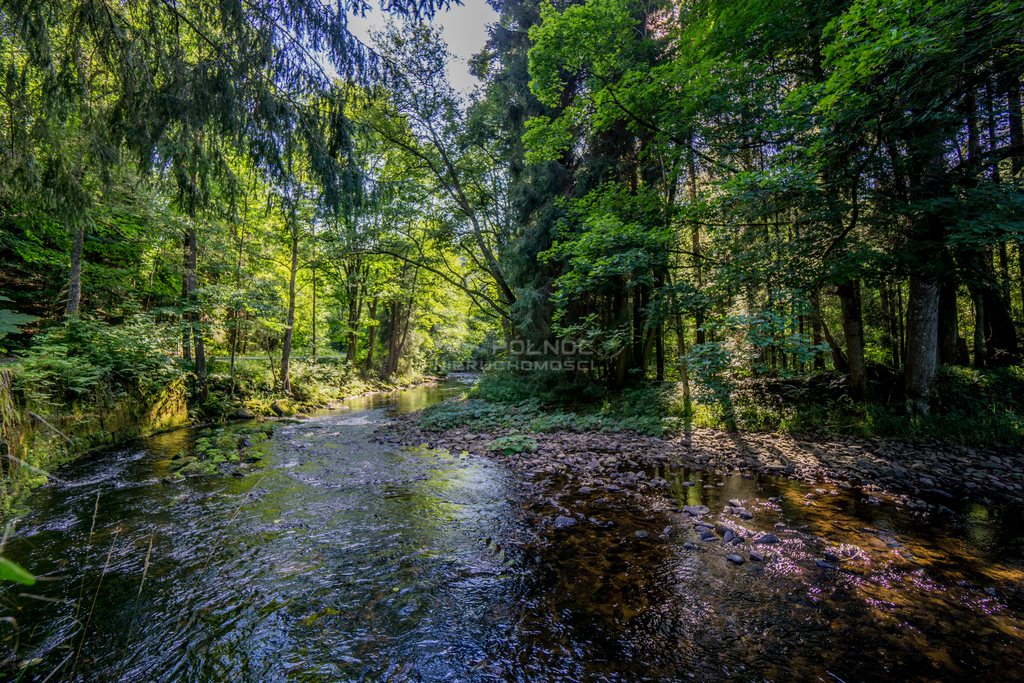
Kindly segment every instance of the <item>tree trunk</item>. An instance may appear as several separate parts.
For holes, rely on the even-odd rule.
[[[376,318],[376,312],[378,301],[376,297],[372,297],[368,311],[371,325],[368,331],[367,346],[367,355],[365,367],[367,372],[371,371],[374,363],[374,355],[378,325]]]
[[[632,366],[631,358],[632,342],[624,343],[614,359],[614,371],[610,375],[613,389],[620,389],[625,386],[629,378],[629,371]],[[620,284],[613,296],[613,303],[616,329],[626,328],[630,323],[630,313],[629,298]]]
[[[918,277],[912,277],[910,281],[908,301],[905,388],[907,407],[912,414],[927,415],[936,368],[937,355],[939,286],[935,280]]]
[[[960,362],[958,348],[959,334],[956,289],[956,284],[945,280],[940,286],[939,299],[939,363],[945,365],[954,365]]]
[[[703,271],[700,228],[699,223],[692,224],[691,245],[695,288],[699,291],[703,288]],[[688,193],[690,202],[695,202],[697,198],[697,185],[695,155],[693,151],[692,133],[689,137],[689,150],[687,154]],[[699,307],[694,314],[695,330],[695,345],[705,344],[706,338],[704,327],[704,313]]]
[[[239,333],[239,310],[233,307],[231,312],[233,324],[231,334],[230,365],[230,396],[233,398],[235,394],[235,379],[236,361]],[[244,221],[239,226],[237,234],[237,248],[235,268],[235,288],[240,291],[242,283],[241,275],[242,267],[244,243]]]
[[[189,220],[188,227],[186,231],[186,255],[185,284],[189,309],[189,319],[194,348],[195,360],[194,367],[198,385],[200,398],[205,401],[208,397],[207,373],[204,338],[202,332],[202,324],[197,297],[198,238],[194,220]]]
[[[72,248],[70,258],[70,272],[68,284],[68,296],[66,306],[66,317],[71,318],[77,318],[79,314],[81,298],[81,280],[82,258],[84,244],[85,228],[84,221],[74,219],[72,231]]]
[[[186,311],[183,316],[182,335],[182,356],[184,361],[192,363],[191,339],[191,329],[192,325],[190,311],[192,305],[190,291],[190,255],[191,251],[189,233],[187,229],[183,235],[182,248],[182,278],[181,299]]]
[[[860,284],[858,280],[852,280],[839,285],[837,289],[840,300],[843,320],[843,329],[846,345],[848,369],[851,388],[855,398],[865,398],[867,386],[865,367],[863,327],[861,305]]]
[[[656,367],[656,382],[663,382],[665,378],[665,352],[663,338],[663,325],[659,323],[655,331],[655,345]]]
[[[812,333],[812,341],[815,346],[821,346],[824,341],[822,331],[822,320],[820,310],[821,304],[819,291],[815,290],[812,294],[811,299],[812,310],[810,314]],[[814,370],[823,371],[825,368],[825,360],[821,353],[817,353],[814,358],[813,363]]]
[[[973,340],[974,366],[978,368],[984,367],[986,355],[985,350],[985,311],[984,300],[979,291],[972,294],[972,301],[974,306],[975,316]]]
[[[291,238],[291,255],[289,277],[288,302],[286,325],[282,349],[281,370],[282,393],[291,394],[290,373],[290,361],[295,319],[296,295],[296,282],[298,266],[298,252],[299,242],[298,227],[293,224]]]
[[[1019,344],[1008,301],[1001,294],[1001,287],[992,260],[992,255],[987,248],[978,249],[962,248],[957,258],[966,275],[966,280],[976,311],[975,352],[984,351],[975,357],[975,365],[1008,366],[1016,363],[1020,356]]]
[[[312,331],[311,352],[312,362],[317,363],[317,292],[316,269],[316,263],[314,259],[312,267]]]
[[[889,349],[893,369],[898,369],[901,363],[898,324],[893,295],[887,282],[879,288],[880,299],[885,325],[883,332],[883,344]]]
[[[1021,83],[1019,74],[1011,74],[1006,77],[1006,87],[1009,121],[1010,146],[1018,150],[1011,158],[1011,168],[1015,178],[1019,178],[1024,168],[1024,150],[1024,133],[1024,112],[1022,112]],[[1024,317],[1024,242],[1019,242],[1017,251],[1018,255],[1018,266],[1019,286],[1022,308],[1022,317]]]
[[[347,320],[348,330],[348,342],[346,352],[346,360],[350,365],[354,365],[357,357],[359,328],[361,319],[362,305],[362,293],[363,285],[361,281],[362,273],[357,261],[356,268],[346,271],[348,296],[348,315]],[[357,280],[354,287],[352,281],[354,271]]]

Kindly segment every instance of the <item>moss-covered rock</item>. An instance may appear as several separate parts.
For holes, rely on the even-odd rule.
[[[262,460],[270,451],[272,447],[271,437],[276,425],[272,423],[267,423],[208,428],[199,431],[191,449],[179,453],[172,459],[171,470],[186,476],[203,476],[234,471],[239,465],[256,463]]]

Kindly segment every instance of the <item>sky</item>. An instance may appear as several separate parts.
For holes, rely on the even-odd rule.
[[[487,26],[497,21],[499,15],[483,0],[463,0],[463,5],[452,5],[449,10],[439,12],[433,22],[440,26],[451,55],[447,69],[449,82],[460,94],[467,95],[479,82],[469,73],[468,60],[483,48],[488,37]],[[383,14],[375,3],[373,9],[365,18],[350,17],[350,28],[357,37],[369,45],[369,32],[382,26],[384,22]]]

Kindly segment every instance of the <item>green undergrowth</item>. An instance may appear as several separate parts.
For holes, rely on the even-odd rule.
[[[272,437],[276,425],[270,421],[254,425],[234,425],[206,428],[199,431],[192,447],[181,451],[172,458],[170,466],[174,477],[209,475],[233,471],[242,466],[260,462],[270,451]]]
[[[926,416],[908,414],[898,389],[898,378],[873,385],[873,400],[863,402],[852,399],[843,376],[832,373],[796,380],[766,379],[744,383],[734,395],[737,428],[742,431],[882,437],[908,441],[939,441],[974,446],[992,446],[1019,449],[1024,447],[1024,371],[1020,367],[988,370],[958,367],[942,367],[936,379],[935,394],[938,398],[932,402],[930,414]],[[698,405],[693,412],[693,425],[698,426],[721,427],[721,421]]]
[[[537,378],[487,374],[466,396],[429,407],[420,415],[420,425],[430,432],[462,427],[477,432],[501,431],[518,433],[575,432],[631,432],[664,437],[698,428],[735,429],[739,431],[784,433],[817,436],[885,437],[908,441],[936,441],[1017,449],[1024,448],[1024,368],[982,370],[971,368],[943,367],[936,380],[936,399],[928,416],[908,415],[892,378],[877,380],[873,386],[873,400],[864,402],[853,399],[844,376],[835,372],[800,378],[750,378],[740,381],[730,395],[733,426],[725,409],[712,401],[703,402],[700,387],[694,387],[694,400],[685,401],[678,383],[651,383],[612,394],[584,386],[575,377],[559,390],[551,377]],[[543,387],[541,396],[529,393]]]
[[[388,381],[366,376],[360,370],[342,362],[329,361],[317,362],[295,361],[291,369],[291,394],[287,397],[281,392],[277,373],[279,368],[270,366],[269,360],[255,360],[247,359],[236,362],[233,385],[228,362],[221,360],[211,363],[209,382],[210,397],[201,407],[202,415],[209,417],[232,415],[242,408],[256,416],[288,416],[321,408],[337,400],[371,392],[390,391],[423,379],[421,375],[415,374],[396,377]]]
[[[591,387],[584,390],[578,385],[575,391],[550,391],[544,397],[528,397],[532,382],[485,376],[465,397],[446,401],[424,409],[420,417],[420,426],[429,431],[441,431],[458,427],[465,427],[475,431],[520,431],[534,433],[546,433],[562,431],[579,432],[634,432],[651,435],[661,435],[675,428],[675,419],[671,414],[672,393],[658,387],[642,387],[603,397]],[[570,402],[573,395],[578,400]]]
[[[534,438],[520,434],[513,434],[496,438],[489,443],[487,447],[490,452],[506,455],[511,455],[526,452],[532,453],[536,451],[538,446],[537,442]]]

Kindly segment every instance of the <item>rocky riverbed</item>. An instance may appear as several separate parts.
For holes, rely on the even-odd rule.
[[[601,490],[626,496],[664,486],[664,480],[657,476],[658,467],[687,467],[718,473],[765,474],[784,476],[813,484],[821,483],[861,491],[867,504],[889,500],[912,509],[942,513],[967,500],[985,505],[996,503],[1024,507],[1024,454],[935,443],[910,444],[884,440],[845,438],[814,440],[776,434],[727,433],[703,428],[667,439],[628,433],[585,433],[563,432],[521,435],[531,450],[511,454],[493,447],[495,439],[509,436],[509,432],[474,433],[462,427],[434,433],[420,428],[416,414],[400,416],[376,433],[376,440],[399,445],[420,445],[499,458],[537,484],[557,479],[561,488],[582,491]]]

